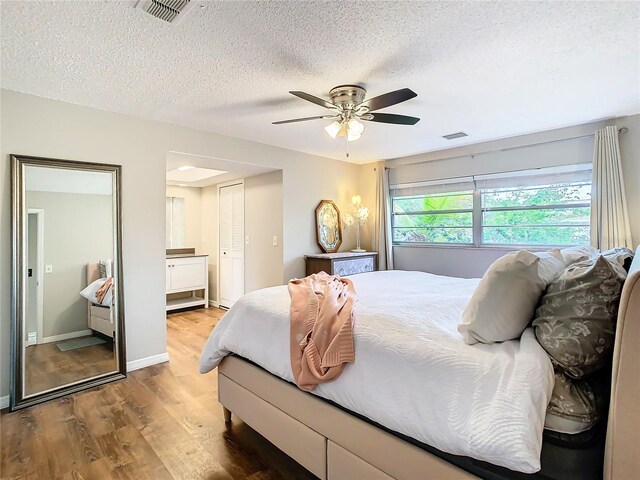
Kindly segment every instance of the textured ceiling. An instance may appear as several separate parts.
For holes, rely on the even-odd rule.
[[[134,8],[135,1],[1,2],[2,31],[1,87],[78,104],[198,128],[344,160],[345,142],[329,138],[322,128],[329,120],[274,126],[271,121],[324,114],[324,109],[286,94],[290,90],[301,90],[323,97],[336,84],[361,83],[374,96],[406,86],[418,93],[417,98],[383,111],[422,117],[416,127],[368,123],[361,139],[350,144],[351,160],[362,163],[632,113],[640,112],[639,2],[516,2],[408,1],[386,2],[288,2],[200,2],[177,24],[168,24]],[[470,137],[446,142],[440,136],[462,130]]]

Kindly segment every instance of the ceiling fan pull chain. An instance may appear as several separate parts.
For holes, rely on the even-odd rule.
[[[346,158],[349,158],[349,143],[348,136],[345,136],[346,148]]]

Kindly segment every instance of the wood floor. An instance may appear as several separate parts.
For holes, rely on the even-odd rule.
[[[112,341],[105,343],[62,352],[57,346],[57,342],[30,346],[25,348],[25,382],[27,395],[42,392],[49,389],[101,374],[117,371],[117,366]]]
[[[235,417],[230,428],[225,426],[221,406],[217,403],[216,374],[199,375],[197,365],[200,351],[211,330],[223,312],[212,308],[172,314],[168,317],[168,349],[171,362],[131,372],[126,379],[13,413],[3,412],[0,418],[0,479],[74,479],[158,479],[238,479],[261,480],[286,478],[311,479],[316,478]]]

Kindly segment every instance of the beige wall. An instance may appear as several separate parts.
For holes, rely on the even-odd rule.
[[[0,396],[8,394],[8,384],[11,264],[10,260],[11,226],[9,153],[17,153],[47,157],[98,162],[122,165],[123,249],[127,356],[129,361],[166,353],[165,302],[165,232],[166,154],[173,151],[261,165],[282,170],[283,222],[282,254],[283,258],[282,281],[304,274],[303,254],[319,251],[315,237],[314,209],[322,198],[333,199],[341,209],[348,205],[354,188],[358,188],[359,166],[338,161],[212,133],[136,118],[9,91],[0,91],[0,157],[2,161],[0,172],[0,320]],[[344,251],[353,248],[353,240],[343,243]]]
[[[245,236],[249,235],[249,244],[245,244],[245,293],[262,288],[283,284],[283,247],[282,243],[283,217],[282,172],[278,171],[270,173],[246,178],[244,184],[245,204]],[[273,246],[273,236],[278,236],[278,246]]]
[[[86,264],[114,258],[113,245],[112,200],[111,195],[101,195],[32,191],[26,191],[26,207],[44,209],[44,265],[52,265],[53,273],[44,273],[43,292],[43,337],[47,337],[88,330],[87,301],[78,293],[87,286],[86,271]]]
[[[184,239],[185,243],[182,247],[191,248],[195,248],[197,253],[202,253],[202,229],[201,206],[201,188],[185,187],[166,185],[166,197],[180,197],[185,199],[185,224]]]
[[[378,163],[361,164],[358,168],[358,192],[361,196],[363,204],[368,207],[370,212],[367,224],[361,227],[361,245],[363,249],[370,250],[374,250],[373,241],[373,231],[376,227],[375,222],[377,206],[376,203],[376,171],[373,169],[377,167]],[[344,232],[345,237],[355,238],[355,231]]]
[[[245,292],[284,283],[283,262],[283,195],[282,170],[270,173],[244,178],[245,235],[249,235],[249,245],[245,245]],[[219,227],[218,222],[218,185],[201,188],[201,214],[203,245],[202,253],[209,254],[209,297],[211,301],[217,301],[217,264]],[[274,247],[271,240],[274,235],[278,237],[278,245]]]

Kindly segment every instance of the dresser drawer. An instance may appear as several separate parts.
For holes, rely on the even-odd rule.
[[[343,276],[375,271],[377,270],[377,252],[371,252],[355,253],[350,252],[309,255],[305,256],[306,264],[306,274],[309,275],[323,271],[329,274]]]
[[[333,261],[333,273],[337,275],[344,276],[367,272],[371,272],[375,270],[374,259],[373,257],[359,257],[361,258],[339,259]]]

